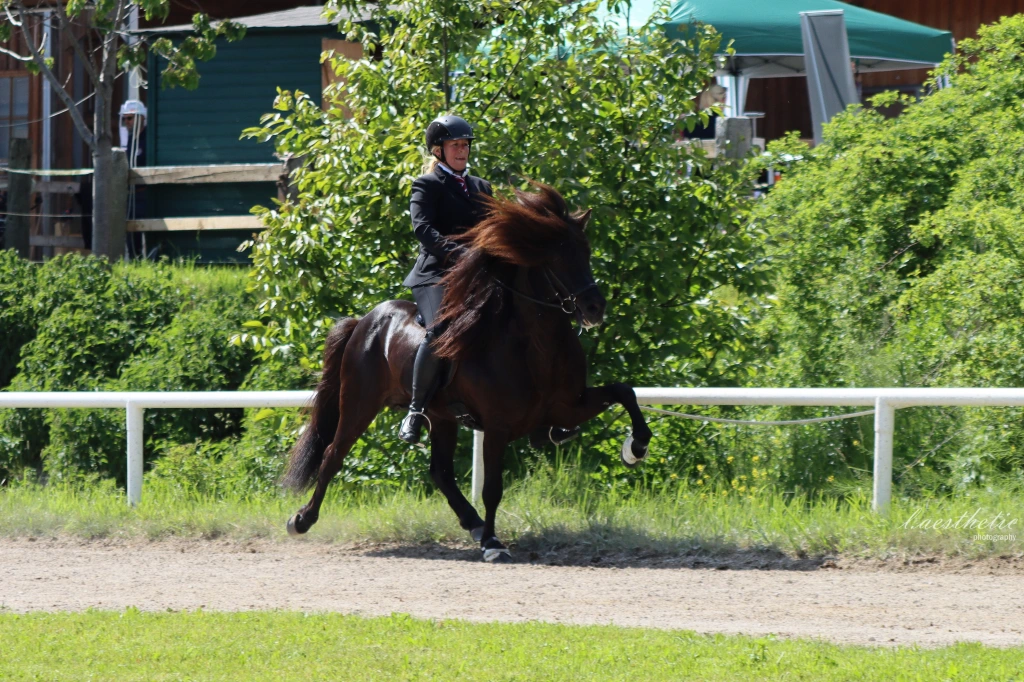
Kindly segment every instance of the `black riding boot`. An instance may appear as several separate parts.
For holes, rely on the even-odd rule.
[[[427,405],[435,390],[438,370],[441,363],[434,355],[430,347],[434,334],[428,333],[418,348],[413,367],[412,388],[412,397],[408,414],[403,421],[399,433],[399,438],[408,443],[417,443],[420,438],[420,432],[424,422],[430,422],[425,413]]]

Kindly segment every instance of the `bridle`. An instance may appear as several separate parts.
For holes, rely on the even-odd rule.
[[[506,284],[499,278],[495,277],[495,281],[501,286],[513,294],[544,307],[558,309],[565,314],[570,315],[575,314],[576,320],[580,328],[580,335],[584,331],[583,318],[582,312],[577,305],[577,298],[584,293],[597,287],[596,282],[592,281],[582,288],[575,292],[571,292],[567,287],[550,268],[544,268],[545,279],[557,299],[557,303],[542,300],[524,293]]]

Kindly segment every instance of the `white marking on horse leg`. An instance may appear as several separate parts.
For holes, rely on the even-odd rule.
[[[492,562],[502,554],[511,558],[511,555],[509,550],[505,548],[498,549],[483,549],[483,558],[485,562]]]
[[[633,454],[631,448],[633,441],[633,437],[631,433],[624,442],[622,448],[621,455],[623,462],[629,466],[635,465],[639,461]]]

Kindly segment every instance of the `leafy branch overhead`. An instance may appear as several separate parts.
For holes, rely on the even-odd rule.
[[[0,43],[11,45],[15,38],[26,47],[27,55],[2,47],[3,53],[22,61],[31,73],[42,75],[69,111],[79,134],[92,148],[96,148],[96,131],[89,126],[65,87],[66,75],[58,74],[54,59],[44,56],[60,46],[42,44],[43,31],[35,30],[47,10],[52,12],[62,40],[70,44],[89,79],[93,90],[99,93],[106,91],[109,96],[99,98],[105,110],[97,112],[103,126],[110,126],[111,118],[109,94],[118,73],[125,73],[145,63],[148,48],[166,60],[162,81],[167,86],[197,87],[199,80],[197,62],[210,60],[216,55],[216,39],[239,40],[244,36],[245,27],[235,22],[227,21],[212,22],[206,14],[195,14],[191,34],[177,42],[165,37],[150,41],[145,35],[129,33],[128,18],[135,7],[146,20],[165,20],[169,9],[169,0],[99,0],[93,1],[73,0],[34,4],[30,7],[22,0],[0,0],[3,17],[0,21]]]

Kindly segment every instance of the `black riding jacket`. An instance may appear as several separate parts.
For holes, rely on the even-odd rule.
[[[411,287],[437,283],[451,264],[448,259],[459,246],[447,237],[460,234],[478,223],[485,215],[484,195],[493,196],[491,185],[481,178],[469,175],[465,176],[469,190],[468,198],[456,180],[438,166],[434,171],[418,177],[413,183],[410,208],[411,218],[415,235],[420,242],[420,253],[413,268],[402,284]]]

